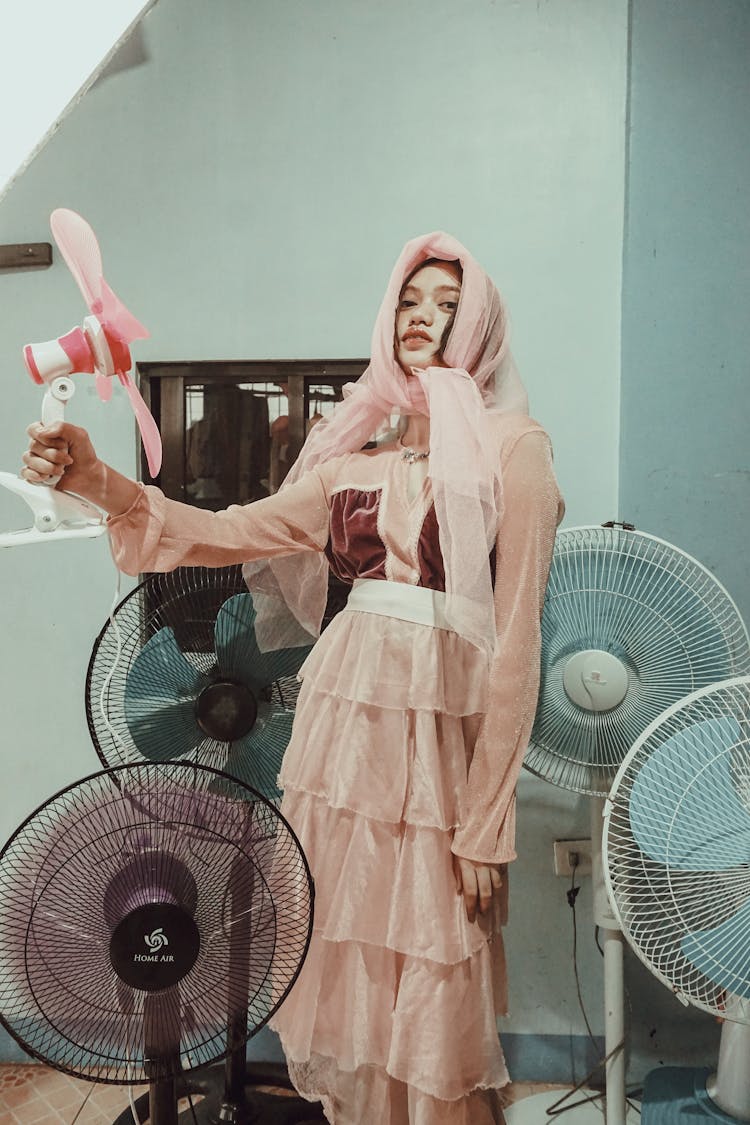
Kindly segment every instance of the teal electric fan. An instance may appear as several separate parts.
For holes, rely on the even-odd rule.
[[[290,738],[299,685],[296,676],[311,645],[281,647],[265,653],[260,650],[255,631],[256,607],[238,566],[213,569],[187,566],[165,574],[151,574],[124,599],[104,626],[94,646],[87,675],[86,706],[89,729],[99,757],[106,766],[175,760],[221,769],[277,804],[280,798],[277,777],[284,751]]]

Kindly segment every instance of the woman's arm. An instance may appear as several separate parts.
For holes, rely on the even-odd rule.
[[[496,650],[489,677],[488,706],[476,742],[468,776],[465,811],[462,824],[454,831],[453,854],[483,864],[502,864],[515,859],[515,787],[534,721],[539,687],[541,638],[540,621],[561,502],[552,466],[548,437],[541,430],[522,434],[510,454],[504,474],[504,514],[498,540],[495,583]]]
[[[329,514],[327,496],[321,476],[315,470],[279,493],[247,505],[234,505],[216,513],[167,499],[157,487],[145,487],[123,476],[98,459],[85,430],[61,422],[45,430],[37,425],[29,427],[31,445],[24,457],[24,477],[39,484],[63,473],[58,488],[78,494],[111,514],[108,523],[116,564],[125,573],[136,576],[143,571],[169,571],[180,565],[218,567],[307,550],[322,551],[327,543]]]
[[[244,505],[234,505],[215,513],[166,498],[158,488],[138,486],[134,504],[125,512],[107,521],[117,566],[126,574],[136,575],[144,571],[169,571],[178,566],[218,567],[287,555],[303,550],[323,551],[328,539],[329,509],[321,477],[314,469],[292,485],[269,497]]]

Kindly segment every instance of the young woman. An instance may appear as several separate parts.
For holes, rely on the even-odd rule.
[[[535,711],[539,676],[540,614],[561,504],[546,434],[527,414],[526,398],[509,350],[504,306],[492,282],[462,245],[439,231],[408,243],[395,266],[374,330],[371,365],[328,421],[315,425],[284,487],[272,497],[215,513],[184,506],[121,476],[98,460],[85,432],[73,426],[31,427],[24,477],[39,482],[64,470],[61,486],[106,509],[116,560],[125,573],[245,562],[249,588],[263,591],[308,633],[317,634],[325,604],[327,568],[354,584],[347,608],[332,621],[306,661],[292,738],[282,766],[283,811],[301,839],[316,882],[315,933],[302,973],[275,1020],[294,1082],[304,1096],[320,1099],[333,1125],[487,1125],[503,1121],[499,1090],[509,1081],[495,1025],[507,1002],[501,927],[506,916],[506,865],[515,858],[515,787]],[[362,448],[394,410],[401,415],[400,436],[373,448]],[[272,647],[278,618],[265,623],[266,647]]]

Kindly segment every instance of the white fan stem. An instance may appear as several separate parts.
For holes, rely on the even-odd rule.
[[[601,847],[602,843],[604,798],[600,797],[591,801],[593,906],[594,922],[601,932],[604,957],[605,1051],[607,1058],[605,1074],[606,1078],[606,1125],[625,1125],[627,1109],[625,1090],[624,1009],[624,988],[623,961],[624,939],[609,905],[604,879]]]
[[[747,1063],[750,1056],[750,1026],[746,1023],[742,1023],[726,1020],[722,1027],[717,1073],[710,1078],[707,1084],[707,1091],[712,1100],[721,1110],[740,1122],[750,1122],[750,1068]],[[748,1002],[735,999],[735,1004],[744,1007],[743,1018],[748,1019]]]

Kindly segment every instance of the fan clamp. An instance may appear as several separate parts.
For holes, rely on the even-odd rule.
[[[567,661],[563,673],[563,685],[566,693],[572,702],[582,709],[592,712],[603,712],[610,711],[619,706],[627,694],[629,682],[627,669],[621,660],[609,652],[597,649],[589,649],[577,652]]]

